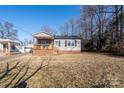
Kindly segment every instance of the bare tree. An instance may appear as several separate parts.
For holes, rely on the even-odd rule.
[[[7,22],[6,21],[4,27],[5,25],[6,34],[6,38],[11,39],[11,33],[13,26],[11,23]]]
[[[4,23],[0,23],[0,38],[4,38],[13,40],[17,40],[18,35],[17,34],[18,31],[15,29],[14,28],[13,24],[9,23],[10,22],[6,22]]]
[[[41,30],[46,33],[49,34],[54,35],[55,34],[55,30],[53,30],[50,26],[46,25],[42,27]]]
[[[65,22],[63,26],[62,25],[60,29],[61,35],[67,36],[71,35],[75,35],[80,36],[85,43],[84,42],[81,44],[87,44],[89,49],[93,50],[94,49],[98,51],[103,51],[107,49],[108,44],[113,47],[113,43],[117,44],[116,45],[116,46],[120,46],[120,41],[122,42],[121,46],[123,46],[123,17],[122,13],[123,11],[123,7],[121,6],[111,6],[105,5],[107,6],[99,5],[88,5],[84,6],[80,6],[80,17],[79,17],[75,19],[73,18]],[[120,12],[120,16],[119,14]]]
[[[84,35],[83,38],[86,39],[84,40],[88,42],[88,47],[90,44],[90,48],[89,46],[90,50],[92,50],[93,46],[93,40],[94,42],[93,38],[94,34],[95,31],[94,31],[96,27],[95,23],[94,25],[95,21],[95,6],[81,6],[80,9],[80,16],[81,30]]]
[[[95,38],[97,45],[97,50],[99,51],[103,49],[101,48],[105,45],[104,42],[105,44],[104,32],[106,31],[107,17],[108,16],[106,12],[103,11],[106,11],[108,6],[104,6],[96,5],[94,6],[83,6],[83,8],[81,8],[81,19],[83,20],[84,24],[84,29],[85,29],[84,31],[85,35],[85,39],[92,40]],[[93,45],[93,42],[90,44]]]
[[[70,26],[71,31],[70,29],[70,31],[72,36],[75,35],[75,18],[74,20],[73,18],[69,20]]]
[[[0,23],[0,38],[5,38],[5,32],[4,27],[2,23]]]
[[[63,36],[69,36],[70,34],[70,29],[69,22],[67,20],[61,27],[60,25],[59,31],[60,29],[60,34]]]

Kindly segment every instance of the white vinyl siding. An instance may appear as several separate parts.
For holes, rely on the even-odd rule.
[[[3,51],[3,44],[0,43],[0,52]]]

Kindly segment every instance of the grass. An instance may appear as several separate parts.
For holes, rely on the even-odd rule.
[[[63,88],[72,87],[79,87],[77,88],[84,87],[124,87],[124,57],[118,57],[110,56],[98,53],[91,53],[83,52],[85,53],[77,54],[66,54],[53,56],[41,57],[37,56],[33,56],[29,55],[24,57],[21,59],[17,59],[11,62],[8,62],[9,66],[9,68],[14,67],[18,60],[19,62],[19,64],[3,78],[1,79],[0,80],[0,87],[13,87],[20,77],[25,76],[19,81],[19,82],[24,80],[31,75],[32,75],[31,78],[25,81],[26,87],[46,87],[44,88],[55,87]],[[5,73],[7,66],[6,62],[1,62],[0,65],[0,72],[4,72],[0,74],[0,77]],[[44,67],[39,69],[34,75],[31,74],[38,69],[41,63],[42,63]],[[27,67],[29,67],[28,70],[27,69]],[[24,75],[25,71],[26,73],[25,75]],[[11,84],[8,83],[12,82],[11,83]]]

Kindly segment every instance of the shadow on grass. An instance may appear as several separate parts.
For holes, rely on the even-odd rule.
[[[30,61],[30,59],[29,59],[27,64],[22,65],[24,66],[19,66],[19,62],[17,62],[14,66],[10,68],[9,64],[7,63],[6,69],[7,70],[0,73],[1,77],[0,75],[0,81],[2,81],[3,80],[5,81],[2,82],[0,82],[1,83],[3,83],[10,79],[9,83],[8,81],[7,84],[3,87],[7,88],[9,87],[16,88],[24,88],[28,87],[27,84],[27,80],[28,80],[32,77],[40,70],[44,67],[48,66],[49,64],[50,59],[49,61],[48,59],[48,64],[44,65],[43,66],[43,62],[46,60],[42,60],[42,61],[39,67],[37,67],[29,76],[28,72],[30,68],[28,64]],[[15,73],[15,74],[12,74],[13,73],[13,70],[17,70]],[[11,76],[9,76],[9,74],[11,74],[13,75]],[[5,79],[7,79],[5,80],[4,79]]]
[[[104,53],[104,55],[107,55],[113,57],[124,57],[124,52],[110,52],[108,53]]]
[[[4,73],[3,74],[4,75],[0,76],[0,80],[4,78],[6,76],[19,65],[19,62],[17,62],[13,67],[9,68],[9,64],[7,63],[6,71],[4,72],[4,71],[0,73],[0,74]]]
[[[114,51],[83,51],[85,52],[97,54],[101,54],[113,57],[124,57],[124,51],[118,51],[120,52]]]

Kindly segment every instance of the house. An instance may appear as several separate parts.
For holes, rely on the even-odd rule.
[[[10,54],[16,52],[18,52],[18,50],[17,46],[19,45],[19,42],[14,40],[6,39],[0,39],[0,54],[7,54],[5,55]]]
[[[80,37],[76,36],[55,36],[41,32],[39,33],[37,33],[33,35],[34,37],[34,43],[35,41],[33,48],[33,55],[44,55],[53,54],[68,53],[80,53],[81,51],[81,41]]]

